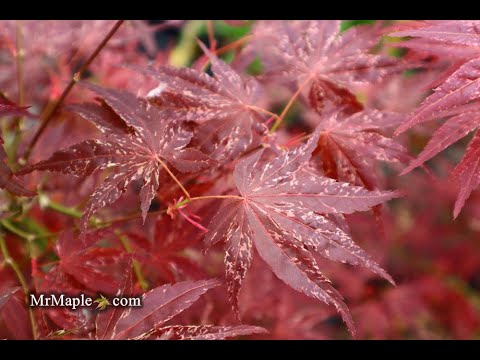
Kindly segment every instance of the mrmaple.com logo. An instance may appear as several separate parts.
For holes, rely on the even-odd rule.
[[[111,305],[115,307],[142,307],[142,297],[114,297],[110,299],[102,295],[96,299],[85,295],[84,293],[77,296],[68,296],[64,294],[38,294],[40,295],[30,294],[30,307],[65,307],[74,310],[80,307],[90,307],[94,304],[97,304],[96,308],[102,310]]]

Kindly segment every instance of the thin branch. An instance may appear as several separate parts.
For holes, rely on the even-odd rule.
[[[97,224],[98,227],[103,227],[111,225],[115,223],[131,221],[132,220],[136,220],[142,218],[142,214],[140,213],[136,213],[134,214],[125,216],[112,219],[103,221]],[[149,212],[147,213],[147,217],[161,214],[166,213],[167,209],[163,209],[161,210]]]
[[[241,46],[250,40],[253,36],[254,35],[248,34],[241,38],[216,50],[216,55],[221,55],[231,50],[233,50]]]
[[[87,69],[100,52],[122,24],[126,20],[118,20],[111,30],[97,47],[87,60],[81,67],[77,73],[75,73],[70,82],[67,86],[54,106],[50,107],[42,113],[41,120],[41,124],[31,141],[27,149],[23,158],[25,162],[28,160],[34,147],[50,121],[58,109],[70,92],[75,85],[80,79],[83,74]]]
[[[212,195],[208,196],[204,196],[187,198],[180,202],[176,204],[175,208],[179,208],[184,205],[194,201],[204,200],[215,199],[234,199],[243,200],[244,198],[240,196],[230,195]]]
[[[157,159],[162,166],[181,189],[188,199],[190,199],[190,195],[188,192],[177,178],[170,170],[166,164],[159,158]]]
[[[33,241],[35,239],[35,235],[33,234],[28,233],[18,228],[12,223],[8,220],[6,219],[2,219],[1,221],[0,219],[0,224],[6,229],[12,233],[28,241],[29,242]]]
[[[214,29],[214,25],[212,20],[206,20],[207,29],[208,35],[209,45],[210,51],[214,53],[215,52],[217,43],[215,38]]]
[[[260,107],[259,107],[252,105],[248,105],[248,108],[254,111],[268,115],[273,118],[277,120],[278,121],[280,120],[280,116],[274,113]]]
[[[217,56],[219,56],[227,52],[238,48],[250,40],[253,36],[254,35],[249,34],[237,40],[218,49],[213,50],[213,51],[210,49],[211,52]],[[204,64],[203,65],[202,64],[201,71],[205,71],[209,65],[210,61],[209,59],[206,59]]]
[[[290,109],[295,101],[301,93],[303,90],[310,82],[315,76],[314,74],[310,76],[302,83],[294,94],[289,101],[280,115],[280,116],[274,124],[270,130],[270,134],[271,133],[275,132],[278,127],[279,126]]]

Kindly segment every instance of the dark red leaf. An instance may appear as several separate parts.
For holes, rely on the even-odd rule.
[[[258,151],[244,159],[236,165],[234,175],[235,184],[241,196],[237,199],[229,199],[211,221],[205,240],[207,247],[223,240],[226,240],[226,274],[230,297],[236,312],[238,308],[238,293],[243,279],[251,263],[253,244],[261,257],[272,269],[279,278],[296,290],[335,306],[342,315],[352,334],[354,330],[350,315],[339,293],[334,290],[329,281],[320,271],[313,254],[316,253],[331,260],[346,262],[367,267],[381,276],[393,282],[390,276],[373,261],[369,257],[364,251],[353,242],[349,235],[323,214],[348,214],[357,211],[364,211],[396,196],[394,192],[369,191],[363,188],[339,182],[308,172],[301,171],[302,165],[308,162],[318,142],[320,132],[316,131],[307,144],[285,153],[266,163],[259,162],[263,151]]]

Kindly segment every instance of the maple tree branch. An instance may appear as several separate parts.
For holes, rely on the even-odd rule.
[[[98,227],[108,226],[114,223],[123,222],[134,220],[142,218],[142,214],[140,213],[136,213],[134,214],[120,217],[108,220],[103,221],[97,224]],[[149,212],[147,213],[147,217],[150,216],[159,215],[165,213],[166,213],[167,209],[163,209],[161,210]]]
[[[212,20],[206,20],[207,29],[209,44],[210,52],[211,50],[214,54],[216,47],[216,41],[214,31],[214,25]]]
[[[270,116],[274,118],[278,121],[282,121],[280,120],[280,116],[274,113],[260,107],[259,107],[252,105],[248,105],[247,107],[252,110],[261,113],[263,113]]]
[[[6,229],[12,233],[30,242],[34,240],[35,239],[35,235],[26,232],[18,228],[8,220],[4,219],[0,221],[0,224]]]
[[[30,156],[33,149],[51,119],[70,92],[75,85],[80,79],[83,74],[112,37],[123,23],[126,20],[118,20],[113,27],[94,51],[87,60],[73,76],[71,80],[59,98],[52,107],[47,107],[45,111],[43,112],[40,120],[41,124],[28,146],[24,156],[23,157],[24,161],[26,162]]]
[[[51,200],[47,198],[47,204],[46,206],[50,209],[57,212],[74,218],[79,219],[82,217],[83,213],[75,208],[69,207],[67,207],[59,203],[52,201]]]
[[[237,40],[218,49],[210,50],[211,52],[217,56],[221,55],[231,50],[233,50],[239,47],[250,40],[253,36],[254,35],[249,34]],[[201,70],[201,71],[205,71],[208,66],[211,60],[207,59],[206,59],[204,64],[202,65]]]
[[[166,164],[159,158],[157,159],[162,166],[181,189],[188,199],[190,199],[190,195],[178,179],[170,170]]]
[[[232,195],[209,195],[211,196],[206,196],[194,197],[188,198],[176,204],[175,208],[178,208],[193,201],[203,200],[214,199],[236,199],[243,200],[244,198],[240,196]]]
[[[61,214],[72,217],[72,218],[79,219],[83,216],[83,212],[73,207],[68,207],[54,201],[53,201],[44,194],[43,193],[39,195],[39,202],[41,206],[46,207]],[[94,226],[101,222],[99,218],[92,216],[89,220],[89,224]]]
[[[141,271],[140,263],[135,259],[133,259],[132,263],[132,267],[133,269],[139,284],[141,288],[144,292],[148,290],[148,283],[145,279]],[[119,229],[115,230],[115,234],[118,238],[122,244],[122,245],[127,253],[130,254],[133,252],[132,249],[130,242],[127,235],[123,234]]]
[[[233,50],[241,46],[250,40],[253,36],[254,35],[248,34],[239,39],[236,40],[231,43],[224,46],[220,48],[215,51],[216,55],[221,55],[231,50]]]
[[[24,293],[25,301],[28,311],[31,324],[33,339],[36,340],[38,336],[36,323],[32,308],[29,306],[28,299],[29,289],[27,283],[23,274],[19,266],[13,258],[11,257],[7,247],[5,239],[0,232],[0,250],[2,254],[5,264],[11,267],[15,274],[21,286]]]
[[[81,218],[83,214],[82,212],[74,207],[68,207],[51,200],[44,194],[40,194],[40,201],[42,202],[42,206],[48,207],[50,209],[57,212],[71,217],[77,219]],[[120,217],[108,220],[102,220],[97,217],[93,216],[89,219],[89,226],[97,228],[102,227],[108,226],[114,223],[127,221],[134,220],[138,219],[142,217],[142,213],[136,213],[134,214]],[[37,235],[35,237],[35,239],[48,237],[52,237],[57,236],[60,232],[56,233]],[[162,210],[148,212],[146,216],[158,215],[166,212],[167,208]]]
[[[292,106],[295,101],[301,93],[303,90],[310,82],[315,76],[316,75],[312,74],[300,85],[283,110],[279,117],[270,130],[270,134],[271,133],[275,132]]]

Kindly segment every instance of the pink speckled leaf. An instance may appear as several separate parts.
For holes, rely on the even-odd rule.
[[[109,293],[114,293],[117,289],[120,283],[120,275],[116,275],[118,270],[123,268],[126,261],[124,252],[119,249],[91,246],[98,242],[113,236],[113,231],[107,228],[93,231],[86,234],[82,242],[78,232],[64,231],[59,237],[56,246],[56,251],[60,259],[58,265],[59,270],[69,275],[79,283],[94,291]]]
[[[96,339],[109,339],[113,332],[115,325],[123,313],[124,309],[120,307],[111,307],[99,313],[97,317],[95,322],[96,334]],[[115,295],[115,296],[120,297],[126,297],[132,295],[133,287],[133,282],[131,266],[132,262],[131,258],[125,263],[125,272],[119,288]]]
[[[312,108],[321,113],[339,105],[348,107],[351,112],[359,111],[363,106],[356,100],[354,93],[359,85],[377,82],[390,73],[398,72],[405,68],[405,64],[392,57],[381,54],[374,54],[370,51],[379,41],[379,28],[375,26],[361,26],[353,27],[344,32],[340,32],[341,20],[302,20],[289,22],[277,21],[259,22],[254,29],[253,46],[259,54],[267,71],[273,75],[279,75],[282,80],[293,80],[300,84],[309,78],[313,80],[309,92],[309,97]]]
[[[480,99],[480,58],[476,58],[467,62],[458,68],[445,82],[435,89],[434,94],[430,95],[422,104],[396,131],[397,135],[416,125],[432,119],[463,112],[465,105],[472,101]]]
[[[225,254],[226,278],[230,301],[237,316],[240,317],[239,311],[238,298],[242,282],[252,262],[252,230],[245,213],[245,209],[239,201],[233,201],[222,207],[222,211],[219,211],[211,221],[208,232],[205,239],[206,246],[208,247],[226,238]]]
[[[222,340],[228,338],[243,336],[254,334],[267,334],[268,331],[261,327],[244,325],[232,326],[216,326],[210,325],[188,326],[183,326],[175,325],[161,328],[156,332],[161,334],[155,339],[162,340]]]
[[[454,21],[434,22],[427,22],[421,27],[416,26],[412,29],[408,29],[391,33],[390,36],[404,37],[408,36],[413,37],[418,37],[444,43],[455,44],[467,46],[480,46],[480,21],[476,20],[452,20]]]
[[[140,179],[144,182],[140,194],[142,215],[144,220],[159,184],[159,174],[163,167],[162,162],[164,161],[182,172],[195,172],[203,169],[211,164],[210,158],[194,148],[186,148],[193,134],[179,123],[166,118],[158,107],[125,91],[102,88],[88,83],[82,84],[101,97],[104,102],[101,106],[93,104],[83,104],[70,106],[71,110],[75,111],[95,124],[105,136],[106,140],[87,140],[55,153],[48,159],[23,169],[18,173],[25,173],[37,170],[44,170],[62,172],[84,177],[98,170],[109,169],[113,171],[92,195],[85,209],[81,222],[84,230],[90,217],[99,209],[115,202],[122,194],[131,182]]]
[[[251,248],[253,243],[260,256],[272,269],[277,276],[296,290],[335,306],[342,315],[352,334],[354,329],[347,307],[319,269],[313,254],[317,254],[329,259],[367,267],[379,275],[393,282],[390,276],[382,269],[359,247],[351,239],[337,224],[324,215],[329,214],[348,214],[357,211],[364,211],[398,195],[392,192],[369,191],[363,188],[325,178],[309,171],[302,171],[302,165],[307,164],[318,142],[320,131],[317,130],[306,144],[265,162],[260,162],[263,150],[258,151],[243,159],[236,166],[234,172],[234,180],[240,195],[240,199],[228,199],[211,222],[205,240],[206,245],[210,246],[222,240],[226,240],[226,276],[233,307],[238,312],[238,293],[243,279],[251,263]]]
[[[206,152],[216,159],[223,160],[234,159],[247,150],[259,144],[260,137],[266,130],[265,126],[258,121],[262,119],[262,115],[253,108],[261,98],[261,92],[260,85],[252,78],[245,79],[224,62],[208,51],[201,43],[200,45],[209,58],[212,65],[213,77],[194,69],[185,68],[179,69],[169,67],[138,69],[137,70],[158,80],[160,84],[147,95],[148,99],[160,107],[169,118],[181,121],[192,121],[199,124],[198,133],[198,139],[194,139],[199,148]]]
[[[477,131],[475,135],[468,146],[462,161],[457,166],[452,173],[451,176],[459,181],[460,187],[460,191],[457,198],[454,209],[454,217],[456,218],[462,209],[467,198],[470,196],[471,192],[480,186],[480,132]]]
[[[219,280],[211,279],[212,280],[192,281],[188,281],[177,283],[173,285],[168,284],[154,289],[143,295],[143,306],[140,308],[127,308],[122,314],[112,331],[112,339],[124,339],[143,338],[169,320],[189,307],[202,295],[208,290],[221,284]]]
[[[429,160],[439,153],[444,150],[476,129],[480,126],[480,112],[467,112],[450,118],[435,132],[425,148],[418,156],[415,160],[411,162],[407,168],[402,171],[401,175],[405,174]]]
[[[310,120],[315,124],[320,131],[319,145],[314,153],[313,160],[325,175],[341,181],[373,189],[378,187],[375,166],[375,160],[393,163],[405,163],[411,159],[406,148],[392,139],[382,134],[386,129],[398,126],[404,118],[401,114],[382,112],[375,110],[366,110],[349,116],[339,113],[322,117],[312,116]]]
[[[437,118],[449,118],[434,134],[421,154],[404,170],[403,174],[408,172],[427,161],[480,126],[479,116],[480,102],[480,20],[458,20],[456,21],[431,21],[419,22],[391,34],[393,36],[409,36],[414,37],[413,41],[403,42],[408,47],[411,42],[414,49],[440,55],[453,57],[456,61],[451,67],[454,71],[447,71],[436,80],[440,85],[434,91],[410,117],[395,131],[397,135],[418,124]],[[453,213],[456,218],[473,190],[479,186],[480,182],[478,166],[479,142],[477,133],[469,145],[461,162],[450,175],[460,183],[460,189]]]

